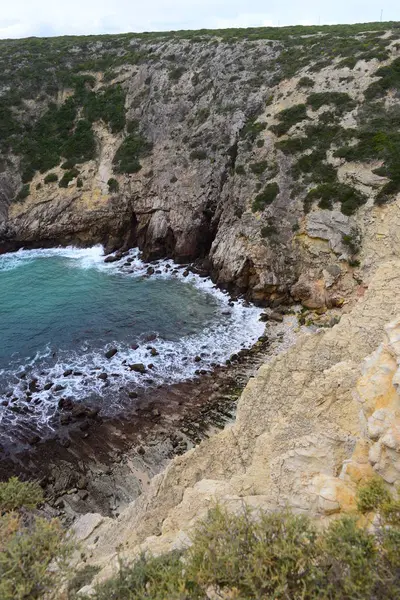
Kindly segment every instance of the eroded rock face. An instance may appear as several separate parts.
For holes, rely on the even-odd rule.
[[[290,128],[285,136],[277,136],[271,129],[279,120],[281,111],[306,102],[309,91],[299,87],[301,72],[286,80],[279,77],[279,59],[285,45],[267,40],[225,42],[211,38],[193,44],[184,39],[146,42],[133,41],[131,46],[148,56],[135,65],[127,63],[117,67],[110,81],[103,72],[92,73],[95,92],[119,84],[126,95],[125,110],[127,122],[138,121],[141,134],[152,146],[152,152],[141,160],[142,169],[132,174],[117,174],[113,165],[114,156],[127,132],[113,133],[105,123],[97,121],[93,126],[97,147],[97,158],[79,165],[81,188],[74,180],[66,188],[44,183],[45,173],[37,172],[30,185],[30,195],[25,201],[11,202],[22,185],[19,158],[9,154],[0,165],[0,251],[26,246],[104,243],[107,251],[138,244],[147,260],[167,256],[183,262],[206,258],[207,270],[217,282],[258,302],[272,305],[297,299],[312,308],[337,305],[354,290],[357,284],[348,265],[351,254],[342,239],[354,230],[363,232],[380,209],[372,207],[373,199],[387,179],[372,173],[381,163],[348,163],[332,157],[331,150],[326,159],[337,168],[338,180],[366,194],[368,201],[352,218],[343,214],[338,203],[334,203],[333,210],[321,210],[314,204],[309,215],[304,213],[303,201],[307,190],[296,192],[297,181],[291,169],[297,157],[283,152],[276,143],[302,133],[307,124],[317,124],[329,105],[315,111],[307,108],[307,120]],[[372,61],[353,77],[349,77],[349,69],[334,64],[312,73],[314,93],[347,92],[357,107],[344,115],[339,124],[344,129],[357,127],[357,110],[364,100],[363,92],[373,80],[379,63]],[[254,199],[271,182],[279,185],[279,192],[272,201],[255,210]],[[23,106],[27,115],[43,114],[44,106],[39,96]],[[74,91],[65,89],[57,95],[57,103],[64,102]],[[399,54],[394,37],[388,48],[392,59]],[[110,192],[107,181],[116,177],[119,191]],[[65,171],[58,167],[52,170],[60,179]]]
[[[188,544],[188,534],[196,521],[203,517],[217,499],[233,510],[240,508],[242,502],[266,510],[289,506],[294,510],[323,518],[354,508],[357,484],[378,472],[391,487],[400,482],[400,396],[398,391],[400,348],[400,261],[391,261],[379,267],[362,299],[331,330],[305,335],[290,349],[259,369],[257,376],[250,380],[240,399],[235,424],[170,463],[166,470],[152,480],[149,490],[116,519],[96,529],[97,544],[88,536],[91,560],[105,567],[99,577],[110,575],[116,546],[122,544],[128,557],[136,556],[139,551],[147,549],[157,554]]]

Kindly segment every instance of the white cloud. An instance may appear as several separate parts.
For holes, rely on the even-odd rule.
[[[261,13],[245,13],[229,18],[220,18],[215,20],[215,24],[211,24],[211,27],[220,29],[227,28],[236,28],[259,27],[267,27],[275,25],[269,14]]]
[[[144,0],[72,0],[2,0],[0,15],[0,37],[21,37],[31,35],[85,34],[178,29],[186,29],[263,26],[295,24],[316,24],[320,18],[321,24],[337,22],[353,22],[379,19],[380,11],[373,0],[337,0],[333,3],[322,3],[318,0],[288,0],[284,3],[277,0],[270,0],[266,6],[265,0]],[[399,0],[381,0],[385,18],[395,20],[400,18]]]

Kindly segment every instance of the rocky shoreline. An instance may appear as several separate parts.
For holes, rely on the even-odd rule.
[[[68,524],[80,513],[99,512],[104,515],[117,516],[122,509],[145,490],[153,476],[164,468],[170,459],[189,450],[233,420],[238,399],[249,378],[255,375],[258,367],[295,340],[296,317],[276,314],[266,324],[266,332],[252,347],[232,356],[225,366],[218,366],[211,372],[199,372],[199,376],[193,380],[132,394],[136,396],[132,410],[119,418],[101,418],[97,413],[89,414],[86,408],[72,405],[61,407],[60,412],[72,423],[67,438],[40,441],[0,462],[0,478],[4,479],[14,474],[24,478],[39,478],[48,499],[48,510],[63,517]]]

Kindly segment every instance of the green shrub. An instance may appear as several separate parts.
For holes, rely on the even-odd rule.
[[[350,234],[343,234],[342,238],[342,242],[348,247],[350,251],[353,255],[357,254],[360,250],[360,234],[358,230],[353,228]]]
[[[107,88],[103,91],[95,93],[91,92],[84,97],[83,102],[85,117],[91,122],[102,120],[109,125],[110,129],[113,133],[117,133],[123,130],[126,121],[125,114],[125,99],[126,95],[120,85],[116,85]]]
[[[44,179],[44,183],[47,184],[52,183],[58,181],[58,176],[56,173],[52,172],[47,175],[46,176]]]
[[[94,158],[96,151],[96,145],[91,123],[86,119],[79,120],[73,133],[67,140],[63,146],[62,152],[65,157],[77,163],[85,162]]]
[[[185,72],[185,68],[183,67],[177,67],[175,68],[170,70],[169,75],[170,80],[175,82],[179,80]]]
[[[312,79],[306,76],[302,76],[304,77],[301,77],[297,84],[297,87],[300,88],[309,88],[314,87],[315,83],[316,82]]]
[[[130,174],[138,172],[142,168],[140,162],[140,158],[149,155],[152,149],[152,144],[145,139],[138,131],[134,131],[125,138],[116,152],[113,162],[115,170],[119,173],[126,173]]]
[[[279,185],[275,182],[266,185],[263,191],[258,194],[255,198],[252,205],[252,212],[258,212],[263,211],[267,205],[271,204],[279,193]]]
[[[24,184],[18,193],[15,199],[17,202],[21,202],[25,199],[30,195],[30,185],[28,184]]]
[[[256,144],[258,148],[260,148],[264,146],[265,145],[265,141],[264,139],[260,139],[258,140],[257,140]]]
[[[336,112],[340,114],[347,111],[351,110],[357,105],[348,94],[343,92],[322,92],[320,93],[313,93],[308,96],[307,101],[307,105],[311,106],[314,111],[320,108],[325,105],[333,104],[336,108]]]
[[[73,179],[79,175],[79,171],[75,168],[65,172],[63,176],[59,182],[59,187],[63,188],[67,188],[69,184]]]
[[[197,150],[193,150],[190,154],[190,159],[193,160],[205,160],[207,157],[207,153],[205,150],[199,149],[195,149]]]
[[[253,143],[258,135],[262,131],[266,129],[267,124],[265,123],[256,122],[257,116],[255,116],[247,119],[246,123],[240,132],[241,137],[247,140],[251,143]]]
[[[272,131],[279,137],[287,133],[292,126],[308,118],[305,104],[299,104],[292,107],[282,110],[277,116],[279,123],[270,127],[271,132]]]
[[[69,159],[62,163],[61,168],[65,170],[69,170],[74,168],[76,164],[75,160],[73,159]]]
[[[267,169],[268,165],[268,161],[261,161],[259,162],[250,164],[249,167],[251,171],[255,174],[260,175]]]
[[[119,190],[119,185],[118,181],[114,178],[110,178],[107,183],[108,184],[109,192],[112,193],[117,193]]]
[[[270,225],[263,226],[260,231],[262,237],[267,238],[278,233],[278,231],[277,227],[273,224],[268,224]]]
[[[142,555],[133,565],[120,563],[119,575],[98,586],[92,600],[203,600],[204,596],[195,582],[187,579],[184,574],[180,553],[174,552],[167,555],[155,558]]]
[[[365,195],[350,186],[336,182],[332,182],[330,183],[323,183],[309,191],[305,199],[305,211],[308,212],[314,200],[320,200],[320,208],[331,208],[334,202],[340,202],[342,213],[349,216],[355,213],[358,208],[365,203],[367,199]]]
[[[369,100],[385,96],[390,89],[398,91],[400,90],[400,58],[397,58],[388,65],[380,68],[375,72],[375,76],[379,77],[380,79],[369,86],[365,92],[365,97]]]
[[[199,109],[196,114],[196,119],[199,124],[201,124],[205,122],[208,118],[210,114],[210,110],[207,108],[201,108],[203,109]]]
[[[12,477],[6,482],[0,482],[0,513],[14,511],[22,507],[29,509],[35,508],[39,504],[43,502],[43,494],[42,489],[37,482],[20,482],[17,477]]]
[[[83,186],[83,181],[82,179],[78,177],[77,180],[77,188],[82,188]]]
[[[245,169],[244,165],[237,165],[235,169],[235,173],[239,175],[245,175],[246,172]]]
[[[37,516],[31,512],[43,499],[42,490],[36,482],[22,483],[15,477],[0,485],[0,596],[2,600],[38,600],[44,597],[56,600],[59,596],[59,588],[69,574],[68,562],[70,561],[74,547],[73,539],[67,540],[65,532],[57,520],[47,520]]]
[[[390,500],[390,495],[384,485],[383,480],[377,477],[374,477],[366,484],[358,489],[357,494],[357,508],[363,514],[370,511],[374,511],[380,508],[383,504],[387,504]]]
[[[100,569],[101,568],[93,565],[86,565],[86,566],[76,572],[76,573],[68,583],[68,597],[75,597],[75,595],[83,586],[90,585],[93,579]]]

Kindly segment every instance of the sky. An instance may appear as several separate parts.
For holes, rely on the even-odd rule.
[[[263,26],[280,26],[296,24],[325,24],[379,21],[383,9],[383,20],[400,20],[400,0],[211,0],[0,0],[0,39],[39,36],[71,35],[173,30],[180,29],[221,28]]]

